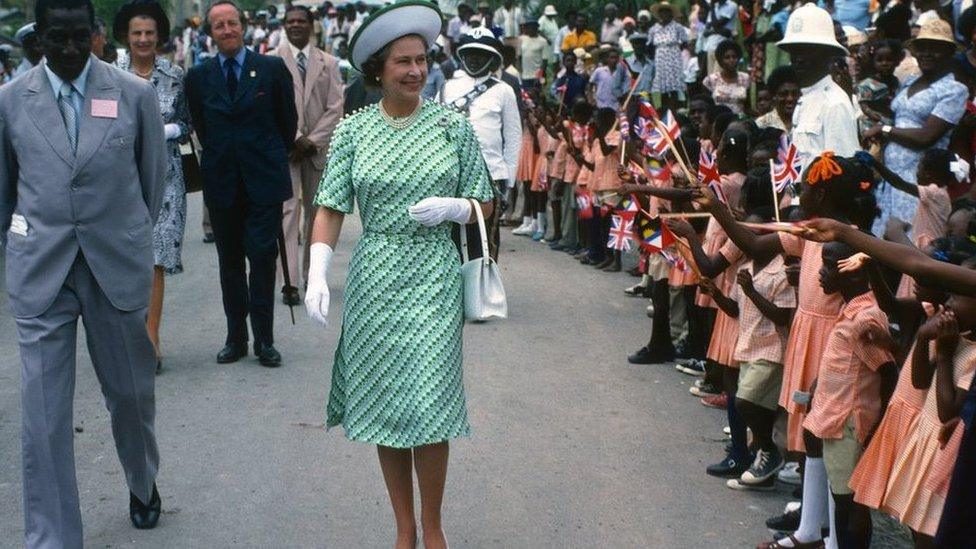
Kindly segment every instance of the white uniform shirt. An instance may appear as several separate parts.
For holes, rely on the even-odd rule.
[[[521,143],[522,130],[520,116],[514,90],[506,83],[499,81],[471,102],[468,118],[478,136],[483,155],[492,178],[496,180],[507,180],[510,186],[514,185]],[[464,96],[482,82],[486,81],[488,77],[473,78],[461,70],[457,70],[453,78],[445,83],[441,102],[448,105]]]
[[[857,130],[857,115],[849,95],[827,75],[814,85],[801,89],[801,95],[793,116],[792,141],[802,159],[804,169],[816,157],[825,151],[833,151],[836,156],[850,157],[860,149]]]

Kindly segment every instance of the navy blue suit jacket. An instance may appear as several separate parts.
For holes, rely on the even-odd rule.
[[[244,188],[249,202],[261,205],[280,203],[292,197],[292,188],[287,154],[292,146],[297,132],[297,116],[292,78],[282,59],[247,51],[235,96],[231,99],[218,56],[192,69],[187,73],[185,89],[193,124],[202,145],[201,159],[204,199],[209,207],[228,208],[233,205],[239,188]]]

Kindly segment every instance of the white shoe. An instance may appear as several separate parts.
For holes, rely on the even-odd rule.
[[[511,234],[516,235],[527,236],[534,233],[537,226],[537,222],[532,218],[526,218],[521,226],[513,230]]]
[[[799,470],[799,464],[796,462],[787,462],[777,474],[778,480],[787,484],[796,485],[801,485],[801,476]]]

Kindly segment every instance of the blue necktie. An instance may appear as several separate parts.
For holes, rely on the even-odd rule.
[[[73,99],[74,89],[70,83],[63,82],[60,90],[58,102],[60,111],[65,125],[69,142],[73,152],[77,151],[78,125],[78,116]]]
[[[227,73],[227,86],[230,95],[232,99],[236,94],[238,83],[238,78],[236,72],[237,62],[235,58],[230,58],[225,61],[225,69]]]

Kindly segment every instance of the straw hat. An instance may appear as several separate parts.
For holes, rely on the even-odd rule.
[[[665,0],[653,4],[650,8],[651,12],[658,18],[661,10],[666,9],[672,12],[672,15],[675,11],[674,6]]]
[[[941,19],[936,19],[928,22],[921,26],[918,35],[910,42],[926,41],[946,43],[955,46],[958,45],[953,36],[952,30],[947,22]]]
[[[803,6],[793,11],[788,20],[784,38],[778,44],[779,48],[786,49],[793,45],[817,45],[832,48],[848,55],[848,50],[837,41],[834,30],[833,20],[827,11],[811,3]]]
[[[425,0],[406,0],[384,7],[367,17],[352,38],[349,47],[350,63],[358,70],[369,57],[391,42],[406,35],[417,34],[423,37],[430,45],[434,44],[440,32],[442,21],[441,12],[436,5]]]

